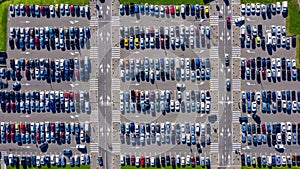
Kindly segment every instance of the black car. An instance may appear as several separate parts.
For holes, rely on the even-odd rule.
[[[168,154],[166,157],[166,165],[169,166],[170,166],[170,156]]]
[[[292,47],[295,48],[296,46],[296,36],[294,34],[292,37]]]
[[[245,155],[243,153],[241,156],[241,164],[244,165],[245,165]]]
[[[165,157],[162,156],[161,158],[161,162],[162,166],[165,166]]]
[[[159,167],[160,167],[160,161],[159,157],[156,157],[155,162],[156,166]]]
[[[173,157],[172,156],[171,161],[172,166],[175,166],[175,157]]]
[[[189,4],[186,4],[185,9],[185,13],[188,17],[190,9]]]

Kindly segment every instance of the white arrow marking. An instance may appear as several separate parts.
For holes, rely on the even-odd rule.
[[[110,68],[110,65],[108,64],[107,63],[107,67]]]
[[[256,53],[249,50],[247,50],[247,53]]]

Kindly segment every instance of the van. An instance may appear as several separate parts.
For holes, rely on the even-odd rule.
[[[85,112],[90,112],[90,104],[87,100],[87,102],[85,102]]]

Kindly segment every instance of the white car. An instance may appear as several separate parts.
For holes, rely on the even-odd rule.
[[[282,139],[282,137],[281,133],[277,133],[277,143],[281,143]],[[276,147],[275,146],[275,148],[276,148]]]
[[[209,37],[210,35],[210,27],[208,26],[206,26],[206,36]]]
[[[280,13],[281,6],[280,2],[277,2],[276,5],[276,12],[279,13]]]
[[[282,36],[283,35],[287,34],[286,33],[286,26],[282,26],[281,29]]]
[[[266,7],[263,3],[261,6],[262,12],[264,15],[266,12]]]
[[[256,6],[256,14],[259,15],[260,13],[260,6],[261,8],[260,3],[257,3]]]
[[[205,35],[204,34],[205,29],[203,25],[202,27],[201,25],[200,30],[201,35]]]
[[[251,3],[251,13],[254,14],[255,12],[255,4],[253,3]]]
[[[163,16],[164,14],[164,6],[162,4],[160,7],[160,15]]]
[[[245,36],[245,26],[243,24],[240,28],[240,34],[241,36]]]
[[[279,67],[275,70],[277,70],[277,77],[280,78],[281,76],[281,68]]]
[[[267,77],[270,78],[271,76],[271,70],[269,69],[267,69]]]
[[[247,11],[246,11],[249,16],[251,10],[251,6],[248,2],[248,4],[246,4],[246,7]]]
[[[296,68],[296,60],[295,59],[291,59],[293,69],[294,68]]]
[[[246,6],[245,4],[241,4],[241,12],[243,16],[245,14]]]
[[[252,102],[251,108],[252,106],[252,112],[256,112],[257,103],[256,102]]]
[[[183,3],[181,6],[180,12],[181,10],[181,14],[185,14],[185,5]]]
[[[286,132],[286,125],[283,121],[281,124],[281,128],[283,134],[284,133]]]
[[[280,150],[281,149],[285,149],[283,144],[276,144],[275,147],[275,149]],[[278,134],[279,134],[279,133],[278,132]]]

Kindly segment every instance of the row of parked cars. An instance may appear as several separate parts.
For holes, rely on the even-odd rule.
[[[121,47],[124,47],[128,49],[141,48],[141,49],[150,48],[160,48],[164,49],[165,48],[170,49],[170,44],[173,49],[181,47],[194,47],[194,40],[196,37],[196,46],[200,48],[200,37],[205,44],[205,34],[208,39],[210,36],[210,26],[203,27],[205,26],[199,26],[199,28],[193,25],[189,27],[182,25],[179,26],[162,27],[153,28],[155,27],[146,27],[146,29],[143,27],[120,27],[121,41]]]
[[[148,80],[147,81],[151,80],[153,82],[155,79],[160,80],[170,80],[168,79],[174,80],[176,79],[177,81],[184,80],[198,81],[203,80],[210,80],[210,62],[209,58],[204,59],[200,58],[182,58],[178,59],[170,58],[165,58],[149,59],[148,57],[144,57],[144,59],[120,59],[121,79],[125,80],[138,80],[136,81],[144,80]]]
[[[299,166],[300,164],[300,156],[295,154],[289,155],[274,154],[258,156],[251,156],[251,154],[241,154],[241,163],[244,167],[246,165],[250,166],[250,165],[254,166],[259,165],[257,166],[262,166],[267,167],[265,166],[272,167],[283,167],[287,166],[289,167],[297,165]]]
[[[179,155],[173,156],[170,157],[169,155],[163,156],[158,156],[154,157],[146,156],[146,157],[142,155],[143,156],[127,155],[120,155],[120,164],[123,165],[130,165],[138,167],[151,167],[149,166],[156,167],[160,167],[171,166],[176,167],[176,165],[179,166],[192,166],[190,167],[200,166],[205,167],[205,166],[209,167],[210,165],[210,157],[197,156],[195,157],[191,155],[183,156]]]
[[[186,144],[189,146],[197,144],[198,152],[205,146],[205,141],[209,146],[210,142],[210,137],[209,135],[211,128],[209,124],[205,125],[206,124],[195,123],[195,124],[187,122],[182,124],[166,122],[167,123],[146,123],[145,125],[132,122],[128,123],[120,123],[121,135],[122,138],[125,133],[128,139],[131,134],[131,144],[135,144],[136,142],[143,143],[147,142],[149,144],[150,142],[155,143],[155,142],[165,144],[165,143],[170,144],[170,140],[174,140],[178,144]],[[208,137],[204,137],[207,131]]]
[[[55,81],[59,82],[62,80],[71,80],[74,74],[77,80],[81,80],[88,79],[89,71],[89,59],[87,55],[83,61],[76,57],[73,59],[51,59],[45,58],[27,59],[23,58],[17,59],[10,59],[10,68],[0,68],[0,75],[2,79],[15,80],[19,81],[23,78],[22,71],[25,71],[25,76],[27,80],[35,79],[40,80]]]
[[[257,109],[257,104],[261,104],[261,110],[263,113],[267,113],[274,112],[272,113],[281,112],[291,112],[291,111],[295,112],[300,111],[300,91],[293,91],[288,90],[276,91],[268,91],[264,90],[261,92],[254,92],[247,91],[249,92],[242,91],[242,108],[243,112],[247,112],[245,111],[256,113]]]
[[[296,61],[295,59],[285,58],[286,57],[278,58],[264,58],[259,57],[255,58],[247,59],[247,60],[243,58],[241,60],[241,78],[243,79],[247,78],[249,80],[251,76],[252,81],[253,80],[254,80],[256,75],[259,80],[262,77],[263,80],[270,79],[287,80],[285,79],[292,80],[290,79],[295,80],[300,78],[300,72],[296,67]]]
[[[277,122],[271,123],[265,123],[259,124],[242,122],[242,142],[250,144],[259,145],[268,143],[269,146],[273,145],[278,151],[282,151],[284,149],[284,145],[287,144],[296,144],[297,142],[297,135],[298,137],[298,144],[300,141],[300,124],[295,123],[287,122],[275,123]],[[298,127],[298,131],[297,133],[297,129]]]
[[[250,14],[255,15],[255,14],[259,16],[260,14],[265,15],[269,15],[273,14],[274,15],[282,13],[284,15],[286,15],[288,9],[287,5],[287,1],[283,1],[282,3],[278,2],[271,4],[267,4],[253,3],[241,4],[241,14],[243,15],[247,14],[249,16]]]
[[[64,49],[68,49],[76,47],[80,45],[80,47],[84,47],[84,42],[90,38],[90,31],[89,27],[73,27],[67,28],[59,27],[61,28],[43,27],[37,27],[33,28],[27,27],[10,27],[10,34],[9,43],[11,48],[14,49],[15,45],[19,49],[25,50],[26,49],[33,49],[37,48],[38,49],[47,47],[48,48],[52,47],[52,49]]]
[[[9,6],[9,10],[10,14],[12,17],[19,16],[46,17],[46,18],[58,16],[58,17],[63,16],[71,16],[76,17],[74,16],[81,17],[79,16],[86,17],[84,16],[90,17],[90,9],[88,5],[83,6],[79,5],[70,4],[65,4],[45,5],[46,6],[42,5],[24,4],[15,4],[17,5],[10,4]]]
[[[67,159],[65,155],[58,154],[46,155],[24,155],[22,156],[18,155],[11,154],[7,155],[4,155],[3,158],[5,165],[18,166],[21,164],[23,166],[29,166],[27,167],[34,166],[39,167],[53,165],[60,167],[65,167],[67,163],[68,163],[72,166],[77,166],[81,165],[90,164],[90,157],[88,154],[84,154],[71,156],[68,153],[67,157]],[[61,152],[65,153],[71,151],[69,150],[64,150]],[[67,161],[68,158],[68,162]]]
[[[140,14],[145,15],[143,14],[150,15],[158,17],[160,16],[163,17],[172,15],[173,16],[178,16],[182,15],[182,17],[189,16],[189,15],[204,19],[205,17],[209,18],[209,7],[207,6],[200,5],[196,4],[196,5],[192,4],[172,5],[149,5],[148,3],[144,4],[140,4],[142,5],[136,4],[121,4],[119,7],[120,14],[121,16],[128,15]]]
[[[33,122],[29,123],[25,122],[25,123],[19,122],[21,123],[15,122],[17,123],[11,122],[1,122],[1,142],[4,143],[12,143],[10,142],[21,144],[31,144],[29,143],[37,144],[41,144],[40,149],[44,149],[48,146],[47,143],[69,143],[70,145],[72,133],[75,137],[76,143],[85,142],[85,141],[89,142],[89,130],[90,126],[88,120],[84,123],[72,122],[73,123],[57,122],[51,122],[47,121],[45,122]]]
[[[4,91],[0,92],[1,108],[3,112],[25,112],[29,113],[34,112],[73,112],[77,108],[81,107],[82,111],[89,112],[90,110],[90,106],[89,101],[86,100],[87,97],[85,91],[75,92],[71,91],[28,91],[24,92],[14,91]]]
[[[147,111],[149,110],[154,113],[155,111],[159,112],[160,111],[164,113],[172,111],[172,112],[176,111],[177,112],[181,111],[194,112],[209,112],[210,110],[211,99],[209,91],[197,90],[198,91],[188,91],[184,92],[180,91],[174,92],[178,94],[176,98],[171,96],[172,92],[169,90],[153,91],[155,90],[149,91],[143,91],[135,90],[137,91],[132,90],[130,93],[121,91],[120,94],[120,112],[132,112],[139,111]],[[185,95],[185,103],[183,100],[183,95]],[[182,87],[181,85],[177,87]]]

